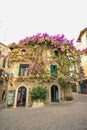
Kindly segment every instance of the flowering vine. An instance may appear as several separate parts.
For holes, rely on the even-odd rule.
[[[42,33],[38,33],[37,35],[34,35],[30,37],[26,37],[25,39],[20,40],[18,44],[15,44],[15,42],[12,46],[16,49],[12,51],[10,57],[12,59],[14,57],[16,61],[25,61],[25,62],[29,60],[30,58],[31,62],[30,65],[27,71],[32,72],[36,78],[39,74],[39,78],[42,74],[46,76],[47,68],[46,70],[43,68],[46,68],[46,65],[50,66],[51,62],[53,62],[57,63],[59,67],[60,75],[67,76],[69,77],[70,74],[69,69],[70,66],[77,64],[77,58],[79,54],[82,52],[76,50],[75,46],[73,44],[73,38],[72,40],[68,40],[66,39],[64,34],[60,35],[49,36],[47,33],[40,34]],[[43,58],[42,54],[43,50],[47,49],[46,48],[46,47],[51,48],[51,49],[56,48],[58,52],[58,56],[56,57],[49,57],[45,55]],[[25,49],[26,51],[26,53],[25,54],[21,56],[21,54],[19,57],[19,52],[21,49]],[[30,46],[31,50],[29,51],[28,49]],[[53,59],[53,61],[50,61],[49,59]],[[45,59],[45,62],[43,62],[43,59]],[[67,77],[66,79],[68,80]]]

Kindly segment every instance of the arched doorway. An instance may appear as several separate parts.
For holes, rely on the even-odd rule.
[[[17,106],[25,106],[26,104],[26,91],[27,91],[25,87],[23,86],[22,86],[18,89],[17,98]]]
[[[51,88],[51,102],[58,102],[59,101],[59,97],[58,88],[56,85],[53,85]]]

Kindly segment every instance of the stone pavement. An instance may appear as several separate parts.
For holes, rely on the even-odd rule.
[[[67,101],[59,103],[55,103],[50,105],[47,105],[43,107],[35,108],[25,108],[7,109],[0,109],[0,130],[87,130],[87,95],[77,94],[74,93],[74,100],[72,101]]]
[[[0,101],[0,109],[6,108],[5,107],[5,101]]]

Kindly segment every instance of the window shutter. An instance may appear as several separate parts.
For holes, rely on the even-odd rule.
[[[18,75],[21,76],[21,63],[19,66],[19,70]]]
[[[3,60],[3,65],[2,65],[4,69],[6,64],[6,59]]]
[[[0,49],[0,54],[1,56],[2,52]]]
[[[21,76],[25,76],[25,72],[26,70],[29,66],[29,64],[20,64],[19,66],[19,70],[18,75]],[[27,71],[26,73],[28,73]]]
[[[0,78],[2,75],[2,70],[0,68]]]
[[[57,74],[57,65],[52,65],[50,66],[51,74]]]
[[[55,74],[57,74],[57,65],[55,65]]]

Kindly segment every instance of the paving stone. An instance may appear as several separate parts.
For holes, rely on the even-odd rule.
[[[30,108],[32,107],[26,108],[22,108],[10,109],[6,109],[3,107],[0,112],[0,130],[87,130],[87,95],[78,94],[74,93],[74,99],[75,100],[66,102],[68,101],[57,103],[55,103],[41,107],[37,108]]]

